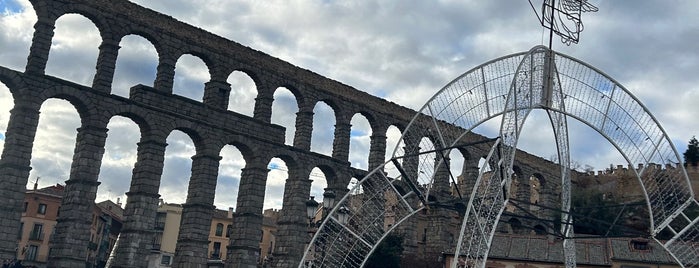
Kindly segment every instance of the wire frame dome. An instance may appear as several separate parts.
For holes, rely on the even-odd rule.
[[[538,45],[527,52],[513,54],[490,61],[468,71],[445,86],[424,105],[406,128],[390,160],[370,172],[332,209],[312,239],[299,266],[306,267],[311,264],[322,267],[362,267],[384,237],[394,230],[414,231],[414,215],[429,206],[449,169],[448,152],[472,143],[467,134],[478,125],[497,117],[501,118],[500,136],[494,140],[486,161],[491,166],[491,173],[481,170],[470,193],[465,194],[461,231],[455,246],[454,259],[462,257],[470,267],[484,267],[497,224],[507,203],[518,139],[522,127],[532,109],[544,109],[549,115],[558,151],[561,185],[561,231],[566,237],[563,242],[564,262],[567,267],[575,267],[576,261],[572,220],[569,214],[571,190],[567,119],[573,118],[587,125],[609,141],[631,165],[642,167],[633,170],[643,190],[650,216],[651,235],[683,267],[699,266],[699,214],[692,212],[699,210],[699,202],[695,199],[689,180],[678,153],[665,132],[651,113],[623,86],[590,65]],[[662,232],[672,234],[672,239],[660,241],[657,236]],[[385,170],[390,167],[399,170],[401,175],[390,176]],[[396,221],[389,227],[383,223],[388,216]],[[315,251],[322,247],[322,255]]]

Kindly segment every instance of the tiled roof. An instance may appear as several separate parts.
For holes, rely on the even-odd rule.
[[[36,190],[38,192],[48,194],[57,196],[62,197],[64,192],[65,187],[64,186],[60,184],[57,184],[55,185],[43,188]]]
[[[227,219],[228,217],[228,211],[226,210],[214,209],[213,218],[223,219]]]
[[[550,239],[545,236],[524,236],[502,235],[495,235],[492,242],[492,246],[489,254],[489,258],[528,260],[544,262],[564,263],[564,258],[561,239]],[[575,239],[577,263],[581,264],[598,265],[611,265],[610,261],[606,254],[606,249],[605,240],[595,239]]]
[[[656,263],[662,263],[675,264],[674,260],[664,249],[661,245],[652,240],[643,239],[615,238],[610,238],[609,242],[611,249],[611,258],[617,260],[632,261]],[[642,242],[640,243],[647,242],[648,248],[647,250],[640,250],[632,248],[635,241]]]
[[[652,240],[633,238],[586,238],[584,239],[575,239],[577,263],[591,265],[611,265],[612,260],[617,261],[624,261],[661,264],[676,264],[673,258],[665,251],[663,247]],[[545,236],[524,236],[496,234],[493,238],[492,245],[489,254],[489,258],[494,259],[525,260],[544,262],[563,263],[564,259],[561,239],[550,239]],[[640,250],[634,248],[633,243],[647,243],[647,249]]]

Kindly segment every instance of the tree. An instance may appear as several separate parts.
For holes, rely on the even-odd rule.
[[[687,150],[684,153],[684,164],[685,166],[692,165],[690,166],[695,166],[699,165],[699,142],[696,138],[695,135],[689,142]]]
[[[403,244],[403,237],[398,235],[389,234],[379,245],[369,258],[366,263],[365,267],[369,268],[388,267],[393,267],[397,268],[400,267],[401,256],[403,249],[402,242]]]

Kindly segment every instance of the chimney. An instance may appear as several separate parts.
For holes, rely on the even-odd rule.
[[[38,187],[38,182],[40,178],[38,175],[37,178],[36,178],[33,190],[34,190],[36,191]]]
[[[229,207],[227,217],[229,218],[233,218],[234,209],[233,207]]]
[[[122,207],[122,204],[120,200],[120,197],[117,197],[117,199],[116,204],[120,207]]]

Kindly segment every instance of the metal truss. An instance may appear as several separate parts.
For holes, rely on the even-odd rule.
[[[633,170],[642,186],[650,216],[651,235],[684,267],[699,266],[699,215],[693,212],[699,208],[684,168],[679,164],[682,160],[665,132],[647,109],[621,85],[598,70],[574,58],[537,46],[526,52],[509,55],[483,64],[463,74],[448,84],[427,102],[405,129],[391,160],[370,172],[331,211],[313,238],[299,267],[306,267],[306,260],[312,259],[322,267],[361,267],[384,237],[393,231],[411,232],[410,217],[429,205],[431,190],[443,182],[445,159],[426,152],[440,152],[453,149],[467,142],[466,134],[485,121],[501,116],[500,136],[486,159],[493,172],[481,172],[475,183],[466,206],[455,256],[465,258],[471,267],[484,267],[496,225],[509,201],[508,195],[519,134],[528,114],[534,109],[544,109],[548,113],[554,132],[561,172],[561,226],[559,231],[564,237],[564,260],[566,267],[575,267],[576,260],[570,201],[570,169],[567,118],[573,118],[591,127],[608,140],[631,165],[640,167]],[[383,171],[388,168],[401,169],[401,176],[393,178]],[[349,221],[343,223],[338,220],[338,211],[349,211]],[[671,235],[672,239],[660,241],[660,232]],[[320,246],[323,253],[321,257],[312,255]],[[389,217],[394,224],[384,224]]]

